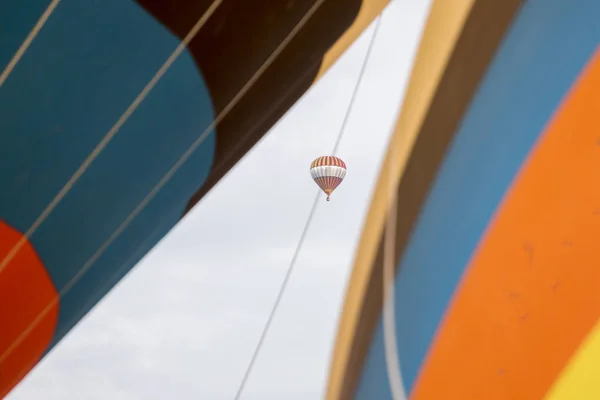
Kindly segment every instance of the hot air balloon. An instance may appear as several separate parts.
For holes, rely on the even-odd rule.
[[[317,184],[327,195],[327,201],[330,201],[330,195],[339,185],[344,179],[347,170],[344,161],[337,157],[331,156],[323,156],[316,159],[311,163],[310,172],[313,179]]]

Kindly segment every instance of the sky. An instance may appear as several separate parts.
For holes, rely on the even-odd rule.
[[[11,400],[143,400],[186,399],[227,400],[233,399],[265,323],[291,259],[318,188],[311,179],[307,168],[314,158],[331,153],[373,31],[372,25],[325,75],[228,174],[30,373],[6,399]],[[323,398],[345,290],[360,232],[408,77],[429,4],[429,0],[396,0],[386,9],[349,123],[337,153],[349,166],[346,178],[327,203],[323,195],[283,300],[245,390],[242,400],[315,400]]]

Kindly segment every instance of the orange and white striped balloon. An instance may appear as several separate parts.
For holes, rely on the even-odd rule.
[[[327,195],[327,201],[329,201],[331,193],[337,188],[344,178],[347,170],[344,161],[337,157],[331,156],[323,156],[316,159],[311,163],[310,172],[313,179],[317,184]]]

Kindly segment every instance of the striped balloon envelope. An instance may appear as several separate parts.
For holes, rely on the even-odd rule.
[[[327,196],[327,201],[329,201],[332,193],[341,183],[345,177],[347,170],[345,162],[338,157],[330,156],[323,156],[316,159],[311,163],[310,172],[313,179]]]

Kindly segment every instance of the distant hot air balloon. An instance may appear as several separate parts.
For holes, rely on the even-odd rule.
[[[310,172],[313,179],[317,184],[327,195],[327,201],[329,201],[331,193],[336,189],[343,180],[346,174],[346,164],[339,158],[332,156],[323,156],[316,159],[311,163]]]

